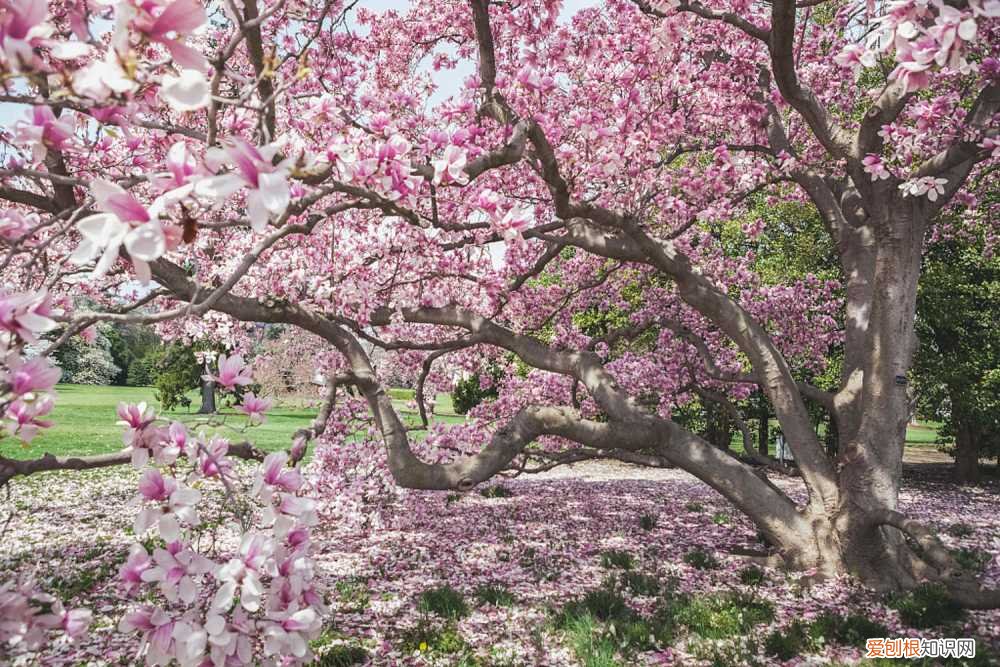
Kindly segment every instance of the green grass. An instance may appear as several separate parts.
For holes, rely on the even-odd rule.
[[[194,414],[196,407],[160,413],[153,387],[125,387],[58,384],[56,403],[50,418],[55,423],[51,428],[42,430],[29,446],[23,447],[8,441],[3,443],[4,455],[24,459],[37,457],[45,453],[57,455],[90,455],[114,452],[122,449],[122,427],[117,425],[116,409],[119,402],[134,403],[145,401],[156,408],[159,416],[183,422],[194,430],[203,429],[210,433],[215,432],[234,441],[250,440],[267,452],[289,447],[293,433],[300,428],[307,427],[315,417],[315,409],[293,406],[277,406],[267,413],[266,424],[246,429],[247,418],[233,408],[220,406],[219,414],[210,416]],[[442,394],[438,396],[435,419],[460,424],[465,418],[452,414],[450,395]],[[407,423],[413,425],[420,423],[417,414],[406,406],[405,400],[400,399],[395,405]],[[412,390],[397,390],[393,393],[412,394]]]
[[[907,424],[905,445],[914,447],[935,446],[941,424],[940,422],[920,420],[915,425]],[[736,454],[744,451],[742,436],[738,432],[734,432],[731,443],[731,448]],[[771,438],[780,429],[777,419],[770,419],[770,428]],[[774,458],[777,454],[776,445],[772,442],[769,447],[769,454]],[[818,434],[822,443],[825,433],[825,425],[821,425]],[[752,430],[756,431],[756,419],[750,422]]]

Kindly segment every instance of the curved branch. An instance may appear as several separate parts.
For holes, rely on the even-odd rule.
[[[36,459],[20,460],[0,457],[0,488],[15,477],[26,476],[42,472],[71,470],[78,471],[115,466],[131,463],[132,457],[132,448],[127,448],[120,451],[106,454],[86,456],[57,456],[47,453]],[[230,444],[227,454],[244,460],[263,461],[265,453],[249,442]]]

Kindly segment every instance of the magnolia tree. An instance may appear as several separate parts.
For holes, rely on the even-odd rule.
[[[612,0],[560,22],[560,3],[432,0],[380,14],[336,0],[123,2],[18,0],[3,3],[0,38],[7,104],[23,115],[5,133],[2,236],[5,427],[20,438],[45,425],[54,378],[42,358],[27,358],[24,345],[41,328],[59,328],[56,345],[97,321],[158,323],[167,335],[235,335],[252,323],[282,323],[322,339],[315,363],[328,377],[329,397],[310,432],[335,448],[354,437],[406,488],[466,490],[495,475],[528,472],[593,457],[682,467],[716,489],[753,520],[768,540],[771,560],[824,577],[849,572],[882,589],[908,588],[923,580],[944,581],[955,598],[970,607],[1000,605],[999,596],[962,577],[930,531],[897,511],[916,297],[923,247],[939,238],[983,237],[989,249],[997,243],[995,200],[981,196],[1000,157],[996,120],[1000,97],[998,0],[632,2]],[[734,402],[759,390],[772,405],[809,495],[801,504],[767,481],[782,468],[762,454],[742,461],[672,420],[677,408],[697,398],[717,404],[751,437]],[[754,273],[754,240],[769,232],[760,211],[788,201],[820,216],[836,250],[843,280],[768,284]],[[464,425],[430,425],[423,397],[472,372],[498,387],[498,399],[478,406]],[[414,437],[389,398],[383,379],[403,369],[415,380],[425,437]],[[0,461],[6,477],[107,462],[47,457],[29,462]],[[835,459],[826,454],[809,419],[807,401],[831,413],[840,441]],[[843,373],[833,392],[810,384],[833,345],[843,349]],[[333,405],[340,386],[362,397],[366,416],[343,405]],[[719,233],[737,224],[739,253]],[[462,84],[438,88],[465,68]],[[372,425],[360,437],[350,421]],[[334,468],[342,456],[320,456]]]

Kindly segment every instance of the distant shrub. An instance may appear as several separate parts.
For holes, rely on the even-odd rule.
[[[640,527],[647,532],[653,530],[657,525],[657,520],[656,516],[649,514],[644,514],[640,516],[639,523]]]

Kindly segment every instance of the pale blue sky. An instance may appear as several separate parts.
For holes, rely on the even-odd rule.
[[[434,97],[434,101],[446,98],[458,90],[463,80],[474,72],[474,62],[460,62],[456,69],[432,73],[432,78],[438,86],[438,90]],[[25,116],[26,106],[7,103],[0,103],[0,123],[7,128],[11,128],[15,122]],[[410,4],[409,0],[362,0],[359,5],[379,12],[391,9],[403,10]],[[564,0],[560,16],[560,20],[566,21],[580,9],[598,4],[601,0]]]

